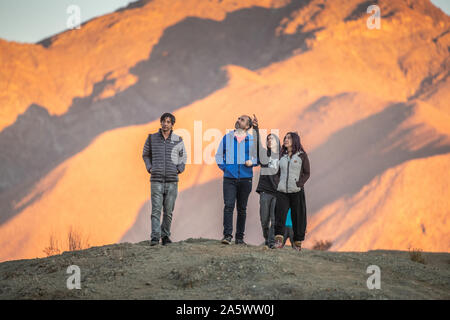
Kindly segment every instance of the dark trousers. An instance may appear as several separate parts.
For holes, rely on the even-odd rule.
[[[275,214],[276,197],[274,194],[261,191],[260,196],[260,218],[263,234],[265,241],[265,245],[272,245],[275,243],[274,238]]]
[[[275,235],[285,235],[285,228],[287,213],[290,207],[291,209],[291,215],[292,225],[294,236],[294,241],[303,241],[305,237],[306,226],[307,222],[306,215],[306,205],[304,189],[302,188],[299,192],[291,193],[286,193],[277,191],[276,197],[277,197],[276,203],[275,216]]]
[[[285,245],[287,241],[287,239],[289,239],[292,247],[294,246],[293,231],[292,226],[285,226],[285,231],[284,236],[283,245]]]
[[[224,228],[223,236],[232,236],[233,230],[233,211],[236,204],[237,210],[237,222],[235,239],[243,239],[244,237],[246,217],[246,211],[248,198],[252,188],[252,178],[242,178],[238,179],[228,178],[224,178],[223,183],[224,211],[224,218],[223,222]]]

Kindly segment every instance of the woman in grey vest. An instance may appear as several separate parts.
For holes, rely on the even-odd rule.
[[[306,216],[306,205],[304,189],[304,185],[310,175],[310,166],[308,156],[301,144],[299,135],[295,132],[288,132],[284,138],[280,156],[278,173],[279,179],[276,196],[275,221],[275,248],[282,248],[283,244],[286,218],[287,212],[291,207],[291,216],[294,235],[294,249],[300,251],[302,243],[305,237],[306,225],[307,221]]]

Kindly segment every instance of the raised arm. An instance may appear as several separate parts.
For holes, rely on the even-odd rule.
[[[250,135],[251,137],[251,143],[249,153],[249,159],[252,163],[252,165],[250,166],[254,167],[259,165],[258,156],[258,148],[257,137],[254,136],[256,135]]]
[[[256,142],[257,140],[256,147],[257,161],[257,165],[259,165],[263,168],[264,168],[268,167],[269,161],[270,160],[268,155],[267,154],[267,149],[263,147],[260,134],[258,120],[257,120],[255,115],[254,114],[253,125],[254,134],[256,137]]]
[[[254,152],[257,154],[255,156],[256,160],[256,164],[254,162],[254,166],[257,165],[261,165],[263,167],[267,167],[268,160],[267,157],[267,153],[263,146],[262,146],[260,133],[259,130],[259,124],[255,114],[253,114],[252,125],[254,133],[255,140],[256,140],[254,144],[255,148]],[[261,157],[264,161],[264,164],[262,163],[261,162]]]

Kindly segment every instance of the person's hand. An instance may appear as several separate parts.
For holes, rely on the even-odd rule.
[[[254,127],[258,127],[258,121],[255,114],[253,114],[252,125]]]
[[[247,160],[245,163],[246,166],[249,167],[253,165],[251,164],[253,164],[251,160]]]

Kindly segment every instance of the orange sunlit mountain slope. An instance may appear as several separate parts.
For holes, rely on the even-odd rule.
[[[22,44],[0,40],[0,60],[2,64],[0,71],[0,85],[4,88],[0,94],[0,129],[12,124],[18,115],[23,113],[32,102],[46,107],[49,113],[59,115],[67,111],[75,97],[89,96],[93,92],[94,84],[105,78],[115,80],[102,93],[100,98],[111,96],[133,85],[137,80],[135,75],[129,73],[129,69],[137,63],[148,58],[148,54],[157,43],[165,29],[189,17],[198,17],[217,20],[222,20],[229,11],[246,8],[256,5],[263,7],[276,7],[281,5],[283,1],[256,0],[236,1],[202,1],[193,0],[173,1],[151,1],[146,0],[129,5],[130,10],[121,10],[86,22],[82,27],[83,31],[69,30],[42,41],[42,45]]]
[[[147,134],[158,129],[159,115],[171,110],[177,118],[175,129],[185,139],[190,161],[181,177],[172,227],[174,241],[196,236],[217,238],[221,236],[223,203],[221,172],[212,159],[219,139],[241,114],[257,114],[262,129],[277,129],[281,137],[289,130],[298,130],[311,161],[312,175],[305,187],[309,220],[306,246],[311,246],[314,240],[332,240],[333,250],[406,249],[411,246],[430,251],[449,251],[449,198],[450,109],[443,99],[449,95],[449,36],[450,18],[427,1],[394,2],[380,1],[382,28],[374,31],[367,28],[364,1],[317,1],[256,1],[245,8],[233,6],[229,1],[212,2],[202,9],[193,9],[194,2],[173,2],[169,9],[164,1],[155,1],[130,9],[95,19],[80,29],[81,45],[93,45],[91,28],[103,30],[108,19],[118,18],[117,27],[98,39],[121,48],[128,35],[121,29],[123,19],[143,30],[145,17],[166,16],[170,10],[180,9],[178,21],[156,25],[152,40],[140,40],[139,49],[127,42],[137,52],[146,46],[150,53],[148,61],[140,62],[137,54],[122,57],[123,64],[120,68],[113,63],[103,70],[93,62],[89,66],[104,77],[109,71],[137,77],[119,90],[117,81],[95,83],[93,93],[80,94],[76,86],[66,92],[68,97],[81,96],[58,110],[51,90],[37,103],[0,132],[0,145],[16,156],[2,160],[0,261],[42,256],[52,234],[62,241],[71,225],[81,231],[91,245],[148,239],[150,230],[150,187],[141,154]],[[247,242],[258,245],[263,241],[260,227],[258,195],[253,192],[249,199],[246,233]],[[255,170],[254,187],[260,173]],[[197,32],[207,32],[201,37],[196,37]],[[93,86],[83,79],[83,86]],[[8,48],[17,44],[2,43]],[[83,77],[90,73],[79,70]]]
[[[448,195],[450,176],[450,155],[440,155],[429,158],[412,160],[392,168],[374,179],[353,196],[342,198],[328,205],[315,215],[309,227],[311,231],[307,244],[312,244],[314,240],[333,239],[333,246],[329,249],[343,251],[364,251],[370,248],[390,248],[413,249],[420,248],[426,251],[435,251],[448,252],[450,240],[449,223],[449,213],[450,201]],[[429,170],[430,166],[434,169]]]

